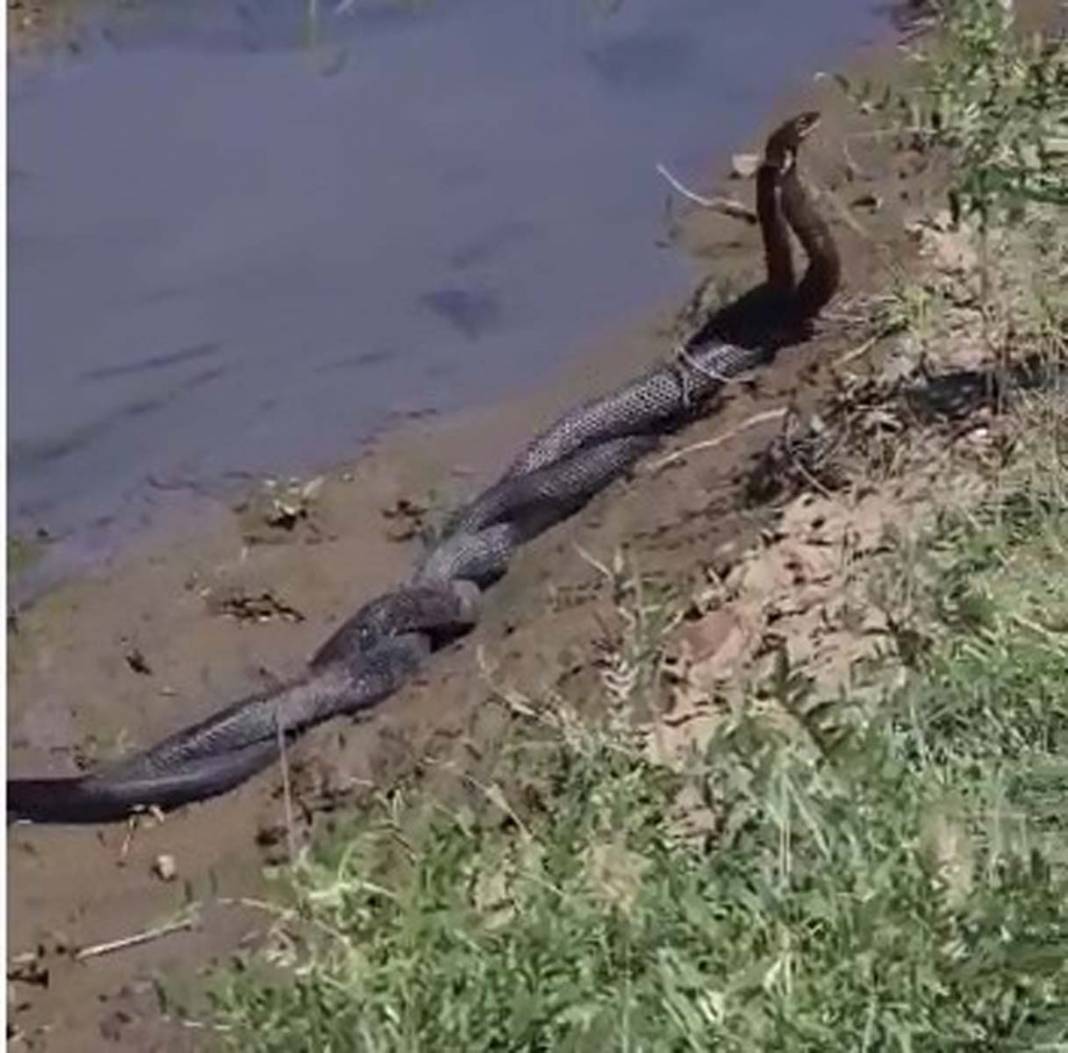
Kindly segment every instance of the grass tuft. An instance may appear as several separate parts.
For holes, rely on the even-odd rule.
[[[218,1009],[234,1048],[391,1050],[456,1049],[1031,1049],[1068,1039],[1068,723],[1068,607],[1052,582],[1066,579],[1065,511],[1013,509],[945,519],[925,541],[932,554],[927,596],[940,614],[927,627],[937,640],[916,671],[878,707],[809,699],[804,681],[781,669],[763,691],[784,700],[798,727],[770,718],[766,706],[748,706],[723,723],[705,755],[679,773],[654,765],[631,733],[611,723],[576,725],[549,745],[520,740],[508,769],[517,773],[481,815],[433,807],[414,842],[397,801],[299,865],[292,875],[295,906],[279,915],[271,974],[261,967],[229,976],[218,990]],[[679,836],[678,803],[687,793],[714,817],[700,838]],[[961,582],[983,600],[981,615],[961,617]]]

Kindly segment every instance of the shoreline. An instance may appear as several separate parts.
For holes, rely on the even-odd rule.
[[[313,482],[317,492],[344,486],[369,484],[368,502],[386,506],[421,496],[395,492],[400,489],[431,491],[433,476],[455,479],[460,487],[470,478],[482,483],[507,460],[501,443],[511,443],[516,449],[546,421],[569,405],[569,399],[594,395],[602,384],[602,368],[632,369],[651,361],[663,333],[671,326],[678,300],[672,298],[581,342],[579,350],[535,384],[522,385],[498,397],[490,396],[458,410],[396,410],[391,421],[359,441],[353,454],[301,467],[298,474],[281,471],[247,474],[247,478],[147,484],[156,493],[150,503],[144,498],[53,538],[46,530],[10,534],[8,547],[9,607],[21,613],[57,590],[122,571],[123,566],[173,547],[207,545],[236,516],[252,544],[287,544],[292,528],[287,522],[272,528],[271,494],[282,504],[295,497],[300,522],[313,515],[317,500],[303,502],[298,495],[301,488]],[[390,485],[384,478],[383,461],[394,467],[398,485]],[[439,451],[428,460],[425,449]]]

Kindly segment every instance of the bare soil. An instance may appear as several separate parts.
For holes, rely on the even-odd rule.
[[[88,578],[62,586],[20,613],[9,633],[9,770],[21,774],[68,774],[105,756],[146,745],[269,680],[293,675],[337,621],[408,573],[420,549],[419,530],[438,510],[487,484],[526,437],[582,396],[611,388],[670,350],[681,310],[675,303],[643,327],[607,341],[538,395],[445,421],[419,421],[313,482],[252,494],[239,510],[219,505],[195,533],[143,544]],[[298,837],[331,827],[339,813],[414,771],[476,758],[503,730],[491,683],[507,683],[535,697],[553,691],[580,700],[596,676],[597,642],[613,606],[609,584],[590,559],[608,564],[621,548],[644,575],[687,588],[728,571],[777,511],[748,502],[744,486],[757,457],[780,430],[786,407],[809,413],[831,389],[838,361],[856,351],[865,295],[885,287],[893,266],[910,267],[914,252],[905,219],[935,203],[939,176],[852,111],[830,79],[821,79],[786,100],[767,125],[808,106],[822,110],[825,120],[804,156],[805,172],[823,190],[843,252],[847,284],[811,341],[785,352],[758,378],[734,385],[717,412],[673,439],[663,453],[715,440],[657,471],[658,453],[627,482],[614,485],[576,517],[529,545],[486,599],[485,616],[475,632],[430,663],[425,676],[360,723],[333,723],[307,736],[290,755]],[[172,993],[195,990],[199,973],[259,938],[266,921],[256,907],[232,902],[263,895],[265,863],[285,860],[288,844],[279,770],[275,768],[226,797],[132,828],[13,828],[9,830],[9,1031],[29,1050],[191,1050],[207,1043],[204,1031],[174,1018]],[[680,242],[716,276],[743,290],[760,281],[762,266],[757,228],[675,202]],[[199,904],[198,925],[137,945],[78,961],[76,951],[161,926],[191,903]],[[858,55],[855,69],[880,79],[897,68],[892,47]],[[720,191],[751,200],[752,184],[724,176]],[[165,881],[153,871],[161,854],[173,857],[177,876]],[[861,353],[848,363],[851,371],[869,367]],[[767,129],[757,129],[750,148],[757,150]]]

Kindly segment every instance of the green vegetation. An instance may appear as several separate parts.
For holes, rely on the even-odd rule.
[[[904,136],[923,149],[948,149],[953,159],[949,197],[960,214],[977,214],[983,222],[1020,214],[1021,207],[1035,201],[1068,205],[1068,48],[1062,40],[1020,36],[1014,30],[1012,4],[997,0],[941,0],[931,5],[939,12],[941,45],[910,53],[920,72],[918,83],[902,89],[888,87],[879,92],[870,82],[855,86],[843,77],[838,82],[864,111],[884,114]]]
[[[219,993],[222,1018],[235,1029],[235,1048],[393,1050],[456,1049],[1051,1049],[1068,1038],[1068,597],[1068,503],[1049,506],[1018,493],[969,517],[947,519],[928,540],[928,566],[901,568],[927,580],[926,597],[940,615],[923,629],[939,637],[903,686],[877,706],[809,698],[803,679],[784,671],[765,691],[798,720],[794,729],[748,708],[724,722],[706,755],[680,774],[655,765],[618,721],[595,726],[565,720],[549,741],[520,741],[509,769],[524,773],[489,789],[485,814],[436,808],[421,831],[405,827],[400,801],[294,869],[295,906],[281,915],[274,977],[257,967],[230,977]],[[683,836],[678,801],[699,800],[713,819],[704,837]]]
[[[656,725],[635,723],[656,711],[664,654],[677,619],[676,603],[615,572],[623,633],[607,662],[604,693],[579,715],[560,702],[510,701],[517,729],[494,773],[477,784],[481,805],[428,800],[417,785],[399,791],[288,870],[269,947],[217,977],[213,995],[221,1043],[235,1049],[369,1051],[476,1050],[1068,1050],[1068,406],[1064,398],[1064,349],[1063,257],[1050,250],[1050,201],[1064,201],[1065,174],[1046,132],[1068,118],[1063,55],[1003,33],[1000,3],[962,0],[943,13],[953,31],[930,60],[916,98],[938,98],[938,108],[892,111],[950,155],[964,212],[978,213],[985,228],[1016,214],[1014,253],[992,263],[988,333],[1011,332],[1015,359],[1039,359],[1060,388],[1020,394],[996,441],[975,501],[939,511],[917,537],[903,530],[872,563],[872,590],[890,580],[902,603],[891,647],[871,672],[875,689],[826,695],[785,656],[742,706],[726,707],[709,744],[675,767],[659,763],[648,746]],[[942,300],[902,293],[893,329],[937,344]]]
[[[932,66],[920,104],[914,112],[926,144],[949,147],[957,161],[953,195],[966,212],[978,213],[985,223],[1001,211],[1017,215],[1023,203],[1039,201],[1068,205],[1068,54],[1063,41],[1045,41],[1037,37],[1006,46],[1013,33],[1011,7],[998,0],[958,0],[948,9],[946,32],[953,44]]]

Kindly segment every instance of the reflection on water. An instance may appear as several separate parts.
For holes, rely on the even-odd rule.
[[[628,0],[621,4],[573,0],[339,0],[145,1],[116,12],[105,4],[49,56],[15,62],[10,75],[10,507],[14,529],[65,532],[140,506],[149,477],[212,482],[236,473],[294,469],[347,456],[397,408],[451,408],[537,381],[588,338],[692,280],[686,260],[656,244],[664,188],[653,170],[658,160],[699,183],[703,167],[752,129],[783,89],[875,31],[878,17],[860,0],[794,0]]]

